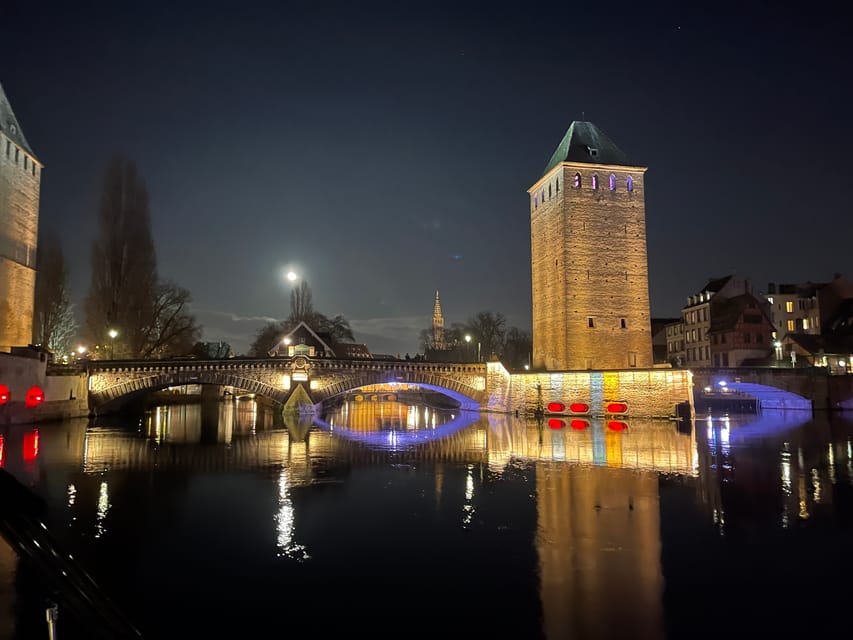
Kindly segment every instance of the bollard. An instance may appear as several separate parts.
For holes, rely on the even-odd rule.
[[[46,610],[46,618],[48,626],[49,640],[57,640],[56,626],[58,615],[58,607],[55,603],[51,603],[51,606],[48,606]]]

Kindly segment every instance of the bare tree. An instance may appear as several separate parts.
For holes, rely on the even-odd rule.
[[[197,325],[194,317],[189,313],[188,306],[191,301],[189,292],[168,279],[158,285],[152,310],[151,321],[143,331],[142,351],[140,355],[144,358],[187,354],[201,335],[201,328]]]
[[[154,304],[158,297],[157,286],[156,255],[151,234],[148,195],[146,187],[133,162],[119,156],[114,158],[106,169],[98,217],[98,236],[93,244],[91,263],[91,285],[85,304],[87,337],[95,344],[105,344],[109,331],[114,329],[119,332],[111,349],[115,355],[141,356],[147,349],[146,342]]]
[[[68,352],[71,340],[76,332],[77,327],[67,288],[67,269],[62,248],[57,236],[51,232],[44,232],[39,244],[36,267],[37,271],[34,304],[33,343],[42,345],[56,354],[63,354]]]
[[[307,282],[303,280],[299,285],[291,291],[290,302],[291,309],[290,318],[297,324],[301,321],[309,322],[313,319],[314,311],[312,301],[312,292]]]
[[[502,314],[489,311],[482,311],[477,313],[469,319],[466,325],[466,332],[472,336],[472,340],[476,340],[479,346],[478,350],[482,360],[486,361],[490,359],[492,355],[501,355],[504,343],[506,319]]]
[[[511,327],[506,333],[503,351],[500,358],[509,369],[520,369],[527,365],[531,365],[532,339],[529,333],[515,327]]]

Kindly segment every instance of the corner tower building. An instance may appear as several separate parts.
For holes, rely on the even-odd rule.
[[[644,193],[644,167],[632,164],[625,154],[591,122],[575,121],[571,125],[548,163],[542,176],[529,190],[531,222],[533,360],[536,368],[558,370],[647,368],[653,365],[649,302]]]
[[[2,87],[0,85],[0,351],[8,352],[12,346],[24,346],[32,342],[32,335],[39,208],[40,181],[43,166],[36,158],[25,137]]]

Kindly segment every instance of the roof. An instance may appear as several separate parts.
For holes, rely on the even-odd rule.
[[[720,278],[710,279],[705,286],[693,295],[698,295],[706,292],[717,293],[722,290],[725,285],[735,276],[730,275]]]
[[[765,324],[772,328],[773,324],[766,312],[766,303],[751,294],[743,294],[718,301],[714,308],[711,318],[709,333],[733,330],[746,310],[753,309],[753,315],[761,315]]]
[[[36,157],[29,145],[15,116],[14,112],[1,84],[0,86],[0,131],[28,153],[31,157],[36,158]]]
[[[574,121],[569,127],[543,172],[543,176],[549,172],[561,162],[630,166],[636,166],[629,161],[625,153],[605,134],[593,123],[584,121]]]
[[[797,333],[788,333],[783,339],[788,342],[793,342],[809,353],[818,355],[821,351],[825,354],[849,354],[853,349],[853,340],[850,336],[820,335]]]

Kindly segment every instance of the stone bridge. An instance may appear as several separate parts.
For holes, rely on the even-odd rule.
[[[693,381],[697,396],[709,389],[715,394],[733,391],[755,397],[763,409],[853,410],[853,375],[831,375],[824,367],[785,368],[781,367],[741,367],[737,368],[693,368]]]
[[[266,397],[284,407],[315,406],[339,394],[368,385],[395,383],[410,383],[441,392],[459,401],[462,409],[478,410],[486,399],[487,364],[483,363],[443,363],[400,361],[311,359],[303,356],[288,358],[207,360],[131,361],[92,361],[87,365],[89,406],[93,413],[107,412],[135,396],[173,386],[196,384],[227,386]]]

